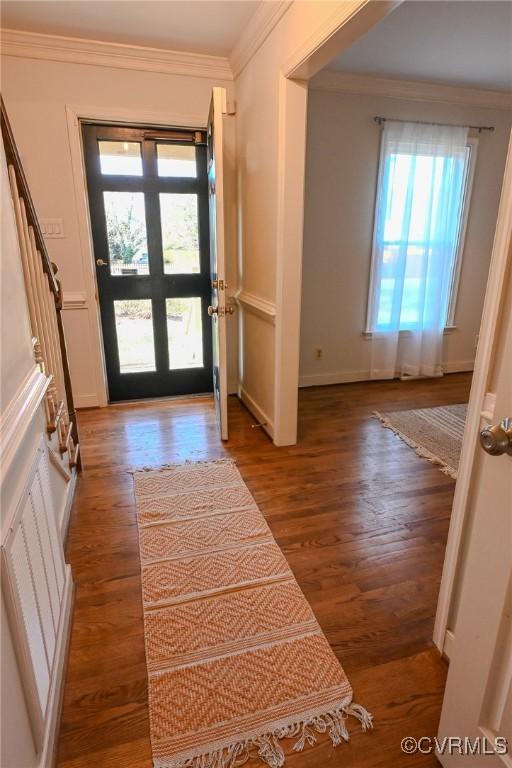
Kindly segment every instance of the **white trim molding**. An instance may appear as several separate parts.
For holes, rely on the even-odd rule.
[[[239,398],[253,416],[257,419],[258,423],[272,439],[274,436],[274,424],[263,409],[251,395],[241,386],[239,386],[238,393]]]
[[[71,565],[65,564],[65,584],[56,644],[55,657],[55,667],[53,671],[46,718],[47,724],[46,732],[39,764],[39,768],[52,768],[55,764],[55,757],[58,738],[63,697],[65,672],[66,672],[71,634],[74,599],[74,585],[71,572]]]
[[[305,388],[315,386],[323,386],[368,381],[370,380],[370,370],[353,370],[351,371],[342,371],[300,375],[299,380],[299,388]]]
[[[448,626],[454,599],[455,577],[461,561],[461,549],[466,527],[467,508],[474,471],[476,452],[480,450],[478,437],[481,413],[489,404],[487,393],[488,383],[500,320],[506,298],[506,276],[511,263],[510,248],[512,240],[512,136],[511,132],[489,272],[485,296],[467,417],[457,478],[434,628],[433,641],[442,653],[445,641],[446,632],[449,628],[456,633],[456,626]]]
[[[505,91],[485,90],[430,82],[395,79],[339,72],[331,70],[324,70],[315,76],[311,81],[310,86],[313,90],[361,95],[375,95],[412,101],[420,101],[437,102],[495,109],[511,110],[512,106],[512,93]]]
[[[321,70],[336,56],[381,20],[397,6],[403,0],[380,0],[376,3],[369,0],[347,0],[343,2],[332,3],[334,10],[321,24],[317,26],[285,62],[282,68],[282,72],[285,77],[303,80],[309,80]]]
[[[444,373],[446,374],[464,372],[472,372],[474,369],[474,359],[464,360],[452,361],[442,364],[442,368]]]
[[[119,68],[175,75],[181,75],[228,81],[234,79],[228,59],[224,57],[175,51],[157,48],[104,42],[95,40],[45,34],[9,29],[2,29],[2,55],[55,61],[60,62]]]
[[[449,661],[452,654],[455,640],[455,636],[452,630],[446,630],[444,644],[443,643],[442,653],[445,658]]]
[[[242,291],[237,292],[233,298],[239,306],[275,326],[276,318],[276,305],[273,303],[254,294],[242,290]]]
[[[108,405],[108,401],[102,402],[99,403],[99,399],[98,394],[93,392],[85,393],[79,393],[77,392],[74,397],[74,401],[76,409],[87,409],[99,407],[103,407]]]
[[[284,14],[294,3],[290,0],[278,0],[278,2],[261,2],[232,49],[229,56],[230,63],[234,78],[240,74],[265,41]]]
[[[0,465],[3,477],[5,477],[11,464],[42,401],[51,380],[40,371],[39,367],[35,365],[29,373],[0,418]]]
[[[64,291],[63,297],[62,310],[80,310],[88,308],[88,304],[87,295],[82,292],[70,292]]]
[[[370,369],[363,370],[350,370],[330,372],[321,372],[317,373],[300,375],[299,380],[299,387],[304,388],[314,386],[323,386],[368,381],[372,381]],[[462,360],[443,363],[443,371],[445,374],[474,371],[474,360]],[[400,379],[400,373],[397,371],[396,378]]]

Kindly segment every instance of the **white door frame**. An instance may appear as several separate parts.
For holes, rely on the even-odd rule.
[[[297,442],[301,292],[303,249],[303,230],[308,81],[330,61],[399,5],[402,0],[381,0],[374,2],[336,3],[334,12],[293,54],[282,66],[279,88],[277,245],[277,266],[274,395],[274,441],[276,445],[291,445]]]
[[[81,307],[88,310],[89,331],[91,335],[91,346],[94,358],[94,378],[100,407],[108,406],[108,391],[97,289],[96,274],[85,172],[85,168],[80,120],[111,123],[125,123],[129,125],[148,125],[160,127],[194,128],[206,129],[207,114],[193,115],[176,112],[156,111],[145,111],[133,109],[111,108],[101,106],[65,104],[67,127],[72,169],[74,193],[78,222],[81,264],[85,288],[85,296]]]
[[[494,415],[492,398],[488,397],[488,377],[493,355],[503,293],[502,288],[511,260],[509,249],[512,235],[512,131],[507,159],[486,291],[465,429],[452,511],[437,609],[433,639],[440,652],[447,652],[446,644],[452,642],[452,636],[446,632],[453,632],[454,627],[449,626],[450,614],[453,603],[455,582],[460,558],[460,549],[465,527],[466,512],[470,491],[476,454],[479,449],[479,433],[481,417],[491,423]]]

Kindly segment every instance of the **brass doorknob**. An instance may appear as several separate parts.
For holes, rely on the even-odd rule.
[[[99,257],[96,261],[97,266],[108,266],[107,262],[100,258]]]
[[[214,314],[218,314],[218,307],[214,307],[210,305],[211,306],[208,306],[208,314],[211,318]]]
[[[495,456],[506,454],[512,455],[512,418],[504,418],[498,425],[488,425],[482,428],[480,432],[480,443],[483,449],[490,455]]]
[[[225,307],[226,314],[232,315],[235,311],[235,306],[233,305],[229,305]]]

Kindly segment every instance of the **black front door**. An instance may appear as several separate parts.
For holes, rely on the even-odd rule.
[[[209,225],[205,133],[84,124],[82,128],[89,203],[109,395],[110,401],[208,392],[212,390],[212,351],[210,322],[207,311],[210,300]]]

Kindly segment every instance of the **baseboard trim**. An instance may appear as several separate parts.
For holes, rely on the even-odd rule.
[[[331,372],[315,374],[307,374],[299,376],[299,388],[305,388],[315,386],[321,386],[359,382],[372,381],[369,369],[351,371]],[[443,369],[444,373],[472,372],[474,368],[474,361],[469,360],[467,361],[460,361],[443,364]]]
[[[56,469],[66,482],[69,482],[71,478],[71,471],[64,465],[62,457],[60,453],[54,449],[54,448],[50,440],[48,446],[48,453],[50,462],[52,466]]]
[[[76,468],[74,468],[71,473],[63,506],[59,525],[61,540],[64,547],[65,544],[69,527],[70,515],[75,493],[77,480],[77,475]]]
[[[77,393],[74,399],[76,408],[87,408],[100,407],[99,399],[96,393],[83,394]]]
[[[70,565],[66,565],[66,577],[61,618],[57,638],[57,642],[55,654],[55,667],[48,702],[46,722],[47,724],[43,747],[39,763],[39,768],[54,768],[56,757],[56,751],[63,697],[65,672],[67,664],[71,633],[74,595],[74,587]]]
[[[357,382],[370,380],[370,370],[362,370],[360,371],[350,371],[332,372],[313,374],[306,374],[299,377],[299,387],[304,388],[313,386],[317,386],[337,384]]]
[[[444,373],[470,372],[474,370],[474,358],[473,360],[459,361],[452,362],[443,364],[443,369]]]
[[[238,388],[238,397],[250,412],[257,420],[258,422],[269,436],[273,439],[274,435],[274,425],[272,421],[268,416],[263,409],[249,393],[241,386]]]
[[[448,660],[450,659],[453,651],[454,641],[455,643],[455,637],[453,631],[449,630],[446,630],[444,644],[443,643],[442,655]]]

